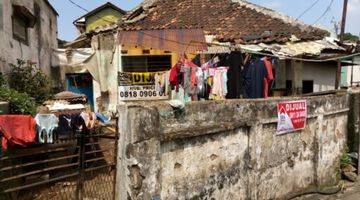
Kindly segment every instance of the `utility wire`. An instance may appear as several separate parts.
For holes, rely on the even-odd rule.
[[[329,5],[328,5],[326,9],[323,13],[313,24],[313,25],[319,22],[331,9],[332,5],[334,1],[335,0],[331,0]]]
[[[83,10],[86,12],[90,12],[88,10],[78,4],[71,0],[68,0],[70,3]]]
[[[315,2],[302,13],[295,19],[298,20],[303,17],[306,13],[314,7],[320,0],[316,0]]]
[[[83,7],[71,0],[68,0],[69,2],[82,10],[86,12],[90,12],[90,11]],[[113,23],[115,22],[111,21],[110,21],[106,19],[104,19],[95,15],[95,17],[106,22]]]

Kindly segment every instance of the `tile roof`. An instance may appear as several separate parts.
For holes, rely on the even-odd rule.
[[[166,29],[203,29],[206,35],[215,35],[218,40],[222,42],[234,42],[242,44],[261,43],[272,43],[274,42],[281,43],[289,41],[295,38],[302,41],[307,40],[316,40],[321,39],[328,35],[327,31],[303,24],[290,17],[281,14],[266,8],[252,4],[242,0],[150,0],[151,4],[146,7],[140,7],[127,15],[126,21],[119,24],[119,30],[143,30]],[[134,12],[139,12],[134,16]]]

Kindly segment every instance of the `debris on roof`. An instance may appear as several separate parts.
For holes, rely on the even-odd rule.
[[[283,44],[267,44],[263,43],[255,44],[239,44],[233,45],[230,43],[217,42],[214,36],[206,36],[206,41],[209,45],[207,51],[199,52],[207,54],[224,53],[229,53],[232,49],[236,49],[248,52],[255,52],[253,53],[262,52],[268,52],[276,56],[281,58],[288,57],[299,57],[304,56],[315,57],[319,57],[325,51],[336,53],[343,53],[347,52],[346,49],[337,44],[337,42],[332,38],[325,38],[321,40],[310,41],[296,42],[287,42]]]

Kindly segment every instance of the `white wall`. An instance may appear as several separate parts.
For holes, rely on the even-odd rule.
[[[57,48],[57,16],[45,2],[44,0],[0,0],[2,3],[2,12],[0,11],[1,16],[3,20],[3,29],[0,28],[0,71],[5,72],[9,72],[9,63],[15,63],[17,59],[21,59],[27,61],[35,62],[45,73],[50,74],[51,66],[55,65],[52,51]],[[20,5],[25,7],[34,14],[34,2],[38,3],[40,10],[40,29],[39,31],[36,24],[33,28],[29,28],[29,46],[21,43],[13,38],[12,27],[12,4]]]
[[[357,82],[359,83],[354,83],[355,86],[360,84],[360,57],[356,57],[354,60],[354,63],[359,63],[359,65],[354,65],[353,68],[353,82]],[[353,67],[349,66],[347,66],[343,68],[347,69],[346,70],[347,75],[346,76],[346,81],[345,86],[351,86],[351,75],[352,77],[351,68]]]
[[[303,68],[303,80],[313,80],[314,82],[314,92],[320,92],[330,90],[334,90],[335,88],[335,83],[336,71],[337,67],[336,63],[331,64],[329,63],[315,63],[305,62]]]

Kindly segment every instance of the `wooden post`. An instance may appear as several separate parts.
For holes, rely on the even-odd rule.
[[[339,89],[340,88],[341,76],[341,67],[342,69],[341,64],[341,60],[338,60],[337,63],[336,77],[334,78],[336,78],[335,81],[335,89]]]
[[[340,39],[340,43],[343,43],[344,39],[345,28],[346,22],[347,10],[348,0],[344,0],[343,9],[342,17],[341,28]],[[341,60],[338,60],[337,65],[336,77],[335,84],[335,89],[339,89],[341,80]]]
[[[342,17],[341,28],[340,39],[340,43],[343,43],[344,39],[345,27],[346,23],[347,9],[348,4],[348,0],[344,0],[343,9]]]
[[[351,88],[353,85],[353,74],[354,70],[353,72],[354,68],[354,58],[352,58],[351,72],[351,77],[350,84]]]

